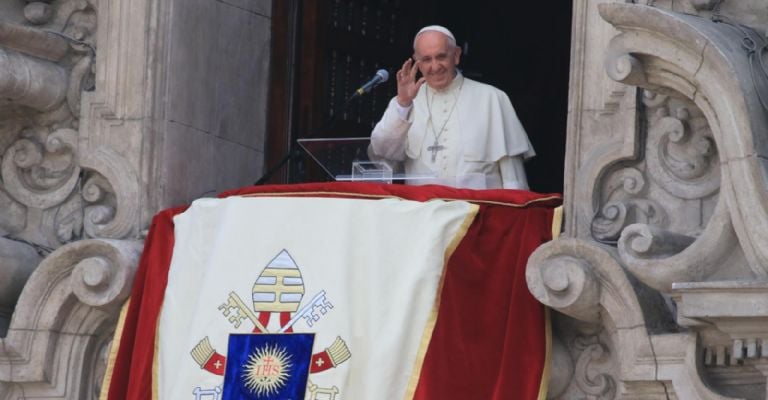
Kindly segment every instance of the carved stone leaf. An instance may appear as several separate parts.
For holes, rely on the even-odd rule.
[[[83,213],[84,203],[81,197],[78,193],[73,193],[73,195],[61,205],[48,210],[44,214],[43,225],[50,228],[47,233],[48,245],[54,248],[66,243],[82,238],[83,228]]]
[[[592,225],[593,234],[599,239],[604,240],[617,240],[626,226],[636,223],[643,223],[656,226],[663,226],[667,224],[668,219],[666,211],[655,201],[643,199],[632,199],[621,202],[613,202],[606,205],[603,209],[600,215],[593,220]]]
[[[664,117],[655,122],[650,128],[647,148],[647,163],[649,174],[655,182],[671,194],[682,199],[697,199],[705,197],[717,192],[720,186],[720,168],[717,155],[717,150],[713,140],[708,133],[708,126],[699,119],[688,123],[688,112],[679,111],[678,116],[683,118]]]
[[[574,346],[581,351],[576,362],[576,368],[575,381],[578,387],[585,393],[598,399],[614,399],[616,396],[616,384],[614,379],[607,373],[601,371],[601,367],[605,367],[609,360],[609,353],[607,348],[600,342],[597,336],[579,338],[575,341]]]
[[[601,196],[600,203],[602,207],[597,210],[591,225],[592,233],[596,239],[607,241],[616,241],[623,230],[629,224],[640,222],[658,225],[663,225],[667,223],[667,216],[665,210],[655,201],[641,197],[647,185],[646,181],[642,173],[637,168],[622,168],[608,174],[601,185]]]
[[[77,132],[71,129],[60,129],[47,136],[42,144],[34,138],[23,138],[18,140],[6,151],[2,164],[2,175],[6,190],[17,200],[27,206],[42,209],[51,208],[63,202],[72,192],[77,182],[80,170],[75,151],[77,143]]]

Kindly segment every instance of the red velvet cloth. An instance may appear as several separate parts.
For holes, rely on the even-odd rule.
[[[162,211],[153,217],[135,278],[128,309],[125,318],[116,358],[109,384],[108,399],[152,399],[152,372],[156,327],[163,299],[174,243],[173,216],[184,211],[186,206]]]
[[[437,186],[415,186],[343,183],[318,183],[314,184],[249,187],[223,193],[220,197],[256,195],[374,198],[395,196],[410,200],[425,201],[436,198],[465,200],[479,204],[480,210],[466,235],[448,261],[435,329],[423,364],[415,399],[537,399],[546,357],[545,310],[528,292],[525,280],[525,267],[528,257],[538,245],[551,239],[551,226],[554,208],[561,203],[560,196],[510,190],[466,190]],[[160,212],[154,217],[137,273],[109,386],[109,399],[152,399],[152,372],[156,327],[165,289],[174,242],[172,217],[187,208],[181,207]]]

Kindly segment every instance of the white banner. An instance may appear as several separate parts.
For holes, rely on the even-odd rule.
[[[326,198],[231,197],[224,199],[204,199],[194,202],[188,210],[175,218],[175,244],[159,326],[157,374],[159,399],[220,399],[229,333],[315,332],[312,363],[306,399],[390,400],[403,398],[427,343],[436,312],[435,301],[447,253],[460,241],[478,207],[462,201],[417,202],[393,199],[375,200]]]

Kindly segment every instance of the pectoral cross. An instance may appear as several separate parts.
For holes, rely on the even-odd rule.
[[[432,153],[431,160],[432,164],[436,161],[436,157],[438,152],[445,149],[445,146],[441,145],[440,146],[436,137],[434,143],[432,146],[428,146],[426,149]]]

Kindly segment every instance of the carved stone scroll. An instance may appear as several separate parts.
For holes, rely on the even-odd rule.
[[[82,157],[81,166],[96,173],[85,182],[83,190],[83,197],[88,204],[85,210],[85,231],[89,236],[94,237],[123,238],[132,234],[138,234],[138,228],[140,197],[139,181],[128,161],[116,152],[106,148],[99,148],[92,151]]]
[[[682,282],[701,281],[715,274],[725,261],[733,252],[733,247],[737,242],[725,204],[722,200],[718,205],[704,232],[697,238],[668,231],[643,224],[632,225],[623,231],[618,244],[618,251],[621,259],[631,273],[646,284],[663,293],[670,293],[674,282]]]
[[[580,353],[576,362],[576,369],[581,373],[575,377],[575,381],[580,390],[592,398],[603,400],[616,398],[616,383],[613,377],[606,373],[597,371],[594,365],[604,363],[609,360],[608,350],[604,344],[599,341],[598,335],[588,337],[578,337],[574,346]]]
[[[0,350],[0,382],[15,382],[21,384],[33,384],[47,396],[54,396],[58,393],[66,393],[67,398],[89,398],[73,391],[91,389],[83,386],[81,371],[87,368],[92,371],[92,363],[96,362],[98,345],[106,340],[114,328],[118,310],[128,296],[134,273],[142,247],[140,242],[92,239],[79,241],[63,246],[45,258],[29,279],[19,300],[7,335]],[[72,353],[83,356],[69,357]],[[6,368],[11,362],[14,368]]]

